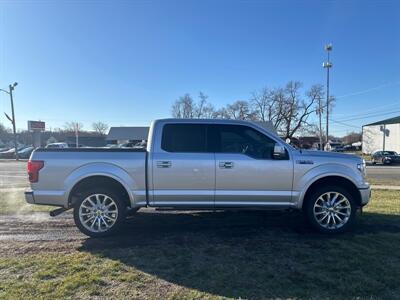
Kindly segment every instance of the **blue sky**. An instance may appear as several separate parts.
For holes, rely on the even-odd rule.
[[[81,121],[88,130],[93,121],[103,121],[111,125],[147,125],[152,119],[170,116],[170,105],[182,94],[189,93],[195,96],[202,90],[215,106],[221,106],[236,100],[249,99],[252,92],[265,86],[274,87],[283,85],[290,80],[300,80],[307,87],[315,83],[325,83],[325,72],[321,65],[325,58],[323,44],[333,42],[331,93],[338,97],[332,118],[350,126],[334,123],[331,130],[338,135],[343,135],[360,125],[400,114],[400,5],[398,1],[177,1],[2,1],[0,3],[0,88],[4,88],[11,82],[18,81],[15,96],[17,127],[24,130],[28,119],[47,121],[47,127],[62,127],[66,121]],[[10,112],[8,96],[0,92],[0,110]],[[0,122],[9,125],[7,119],[1,113]]]

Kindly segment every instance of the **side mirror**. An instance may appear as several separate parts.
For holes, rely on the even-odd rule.
[[[274,147],[274,150],[273,155],[274,159],[286,159],[287,156],[285,147],[282,146],[277,143],[276,143]]]

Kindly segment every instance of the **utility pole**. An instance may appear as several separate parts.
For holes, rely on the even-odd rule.
[[[317,112],[319,120],[319,150],[323,150],[322,126],[322,119],[323,109],[321,101],[322,100],[321,97],[318,97],[318,105]]]
[[[76,148],[79,148],[79,124],[77,121],[75,124],[75,132],[76,144]]]
[[[332,51],[332,44],[328,44],[324,46],[325,50],[326,52],[327,50],[327,62],[323,62],[323,68],[327,68],[327,83],[326,104],[326,150],[328,150],[329,132],[329,118],[330,98],[329,94],[330,74],[330,68],[332,67],[332,63],[330,61],[330,51]]]
[[[383,151],[385,151],[385,147],[386,141],[385,142],[386,132],[386,124],[384,124],[383,127]]]
[[[13,96],[13,94],[12,93],[18,83],[17,82],[13,82],[15,83],[9,85],[9,91],[8,91],[1,89],[0,90],[10,95],[11,104],[12,118],[12,119],[9,118],[7,114],[6,115],[7,117],[11,122],[13,126],[13,136],[14,140],[15,154],[16,160],[19,160],[18,153],[18,146],[17,142],[16,125],[14,109]]]

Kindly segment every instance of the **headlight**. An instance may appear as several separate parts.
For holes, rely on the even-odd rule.
[[[364,159],[363,158],[362,163],[357,164],[357,169],[362,173],[365,178],[366,174],[366,163]]]

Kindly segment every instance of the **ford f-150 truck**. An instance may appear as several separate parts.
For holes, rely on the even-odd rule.
[[[54,215],[73,207],[75,224],[86,235],[97,237],[108,235],[116,231],[122,224],[127,214],[142,207],[150,207],[174,209],[286,209],[302,210],[310,224],[319,231],[326,233],[342,232],[350,228],[354,222],[356,210],[367,204],[370,197],[370,186],[365,180],[365,162],[360,158],[352,155],[326,152],[297,150],[285,143],[275,134],[256,123],[246,121],[226,120],[165,119],[153,121],[149,131],[147,149],[104,148],[84,148],[38,149],[33,152],[28,163],[30,189],[24,193],[27,203],[59,206]]]

